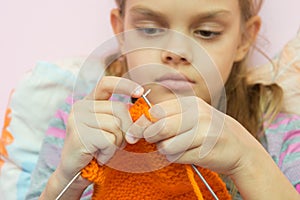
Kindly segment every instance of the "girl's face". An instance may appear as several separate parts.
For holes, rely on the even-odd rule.
[[[149,98],[152,103],[157,103],[163,100],[174,98],[174,92],[177,95],[190,95],[191,87],[194,94],[210,103],[212,94],[208,89],[207,82],[197,71],[198,68],[192,65],[197,59],[204,55],[202,51],[195,52],[194,44],[198,44],[207,51],[215,65],[223,82],[226,82],[230,73],[233,63],[242,59],[246,54],[245,49],[241,49],[242,43],[241,13],[238,0],[224,1],[216,0],[126,0],[126,5],[123,11],[124,16],[121,17],[117,10],[112,10],[112,23],[115,33],[120,33],[124,31],[136,30],[133,37],[125,35],[123,43],[130,41],[129,43],[140,42],[145,39],[145,47],[125,54],[130,78],[139,83],[152,90]],[[160,46],[161,49],[147,48],[147,45],[159,37],[164,45]],[[188,37],[189,39],[184,38],[183,35]]]

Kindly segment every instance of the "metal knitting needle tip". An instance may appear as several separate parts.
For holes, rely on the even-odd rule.
[[[150,102],[147,98],[146,96],[151,92],[151,89],[149,89],[149,91],[148,89],[146,93],[142,95],[142,97],[150,108],[152,107],[152,106]]]
[[[151,89],[147,90],[145,94],[142,95],[147,96],[151,91]]]
[[[194,170],[205,185],[214,198],[215,200],[219,200],[217,196],[209,185],[204,178],[200,172],[193,163],[192,165],[191,165]]]

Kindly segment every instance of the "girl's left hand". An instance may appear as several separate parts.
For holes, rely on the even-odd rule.
[[[201,99],[196,97],[184,97],[177,99],[170,100],[154,105],[149,111],[152,117],[156,119],[154,123],[150,123],[145,117],[140,118],[128,131],[133,138],[144,138],[151,143],[156,143],[160,153],[164,154],[169,161],[172,162],[187,164],[195,164],[215,171],[221,173],[229,175],[233,173],[237,169],[248,163],[259,154],[265,151],[254,137],[240,124],[236,120],[212,107]],[[132,140],[128,143],[134,143],[138,140]]]

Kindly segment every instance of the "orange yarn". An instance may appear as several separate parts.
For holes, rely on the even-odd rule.
[[[195,193],[198,198],[198,200],[203,200],[203,197],[201,192],[196,181],[194,177],[194,174],[191,166],[189,165],[187,165],[185,166],[187,171],[188,177],[193,187]]]
[[[138,118],[144,114],[151,122],[152,120],[152,119],[149,112],[148,113],[149,107],[148,105],[143,98],[139,98],[134,104],[134,105],[129,108],[129,110],[131,117],[134,123],[137,119],[138,121]]]
[[[178,200],[185,199],[191,200],[214,199],[206,187],[202,182],[199,177],[194,175],[192,168],[188,165],[169,163],[164,156],[158,153],[155,144],[150,144],[143,139],[134,145],[128,144],[124,149],[127,154],[120,150],[116,152],[113,158],[105,166],[100,166],[94,158],[82,171],[82,177],[94,182],[94,190],[92,199],[97,200],[108,200],[115,199],[122,200],[147,199],[151,200],[162,199]],[[225,184],[216,173],[204,168],[198,167],[198,169],[216,194],[218,198],[224,200],[231,199]],[[139,98],[135,104],[129,110],[134,122],[143,114],[150,120],[152,120],[148,111],[149,107],[143,99]],[[121,169],[117,169],[109,166],[119,166]],[[145,154],[142,153],[147,153],[146,156],[138,157]]]

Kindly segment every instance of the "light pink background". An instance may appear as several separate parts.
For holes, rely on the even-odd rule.
[[[4,117],[4,113],[8,102],[8,97],[10,92],[16,85],[24,73],[35,65],[36,61],[43,60],[52,61],[77,56],[85,56],[94,50],[97,46],[110,37],[112,33],[109,24],[109,13],[110,9],[114,4],[114,0],[25,0],[1,0],[0,13],[0,53],[1,59],[0,78],[1,82],[0,87],[0,127],[2,127]],[[264,50],[271,57],[275,56],[286,42],[295,35],[300,26],[300,0],[266,0],[263,8],[261,14],[265,23],[261,32],[262,36],[270,42],[267,44],[265,40],[261,41]],[[255,64],[266,62],[256,55]]]

